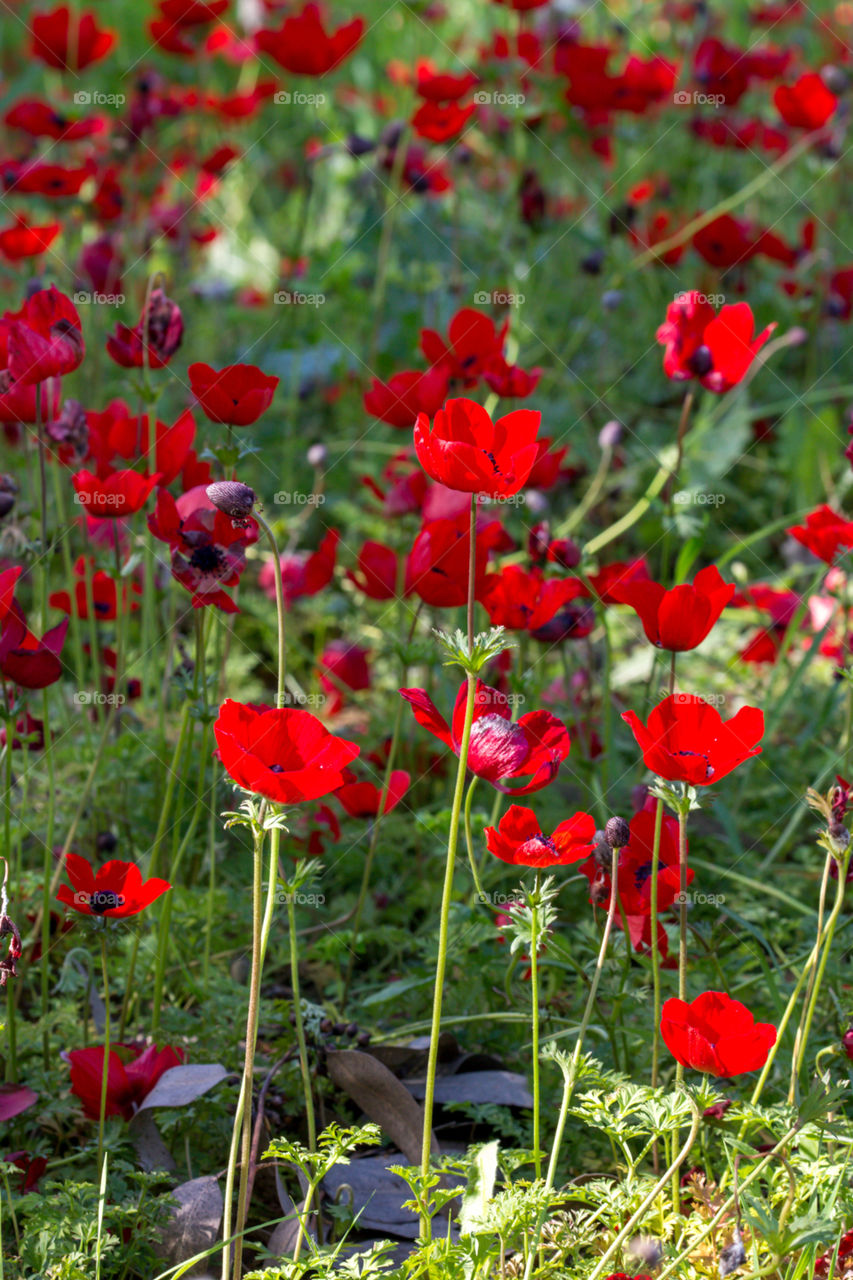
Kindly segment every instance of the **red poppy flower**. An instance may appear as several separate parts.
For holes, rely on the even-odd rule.
[[[39,290],[28,298],[23,307],[14,317],[8,331],[8,374],[15,383],[23,386],[36,384],[50,377],[59,377],[78,367],[83,360],[85,349],[80,318],[71,300],[52,285],[49,289]]]
[[[89,426],[97,419],[101,428],[96,440],[90,439],[91,450],[101,466],[109,463],[115,454],[129,460],[147,461],[149,445],[149,420],[147,416],[132,416],[122,401],[112,402],[103,415],[87,414]],[[181,473],[189,456],[196,430],[196,426],[192,411],[186,410],[170,425],[157,420],[154,430],[155,469],[160,477],[158,485],[166,487]]]
[[[465,387],[474,388],[495,359],[502,357],[504,344],[508,331],[508,321],[498,331],[491,317],[473,308],[461,308],[452,318],[449,325],[447,343],[435,330],[425,329],[421,331],[421,349],[430,365],[442,367],[452,379],[460,381]]]
[[[321,76],[334,69],[353,53],[364,33],[365,21],[360,15],[331,33],[325,32],[320,7],[317,3],[307,3],[300,13],[287,17],[279,30],[264,29],[256,32],[255,43],[259,52],[269,54],[285,69],[295,74]]]
[[[425,371],[403,371],[392,376],[386,384],[374,378],[370,390],[364,394],[363,401],[366,412],[393,427],[410,430],[421,412],[431,417],[441,408],[446,397],[449,379],[448,371],[440,365]]]
[[[612,598],[633,608],[640,618],[647,638],[654,646],[674,652],[686,651],[697,647],[707,636],[734,594],[735,586],[724,582],[715,565],[698,572],[692,584],[682,584],[670,590],[655,582],[616,585],[612,590]]]
[[[629,562],[613,562],[603,566],[596,572],[587,574],[586,579],[601,602],[606,605],[616,603],[614,591],[626,585],[649,581],[648,569],[644,557]]]
[[[461,98],[478,83],[478,77],[471,71],[457,74],[437,71],[431,62],[422,59],[417,63],[416,82],[416,90],[419,96],[427,100],[445,102]]]
[[[812,554],[830,564],[853,547],[853,523],[824,503],[807,516],[805,525],[798,525],[788,528],[787,532],[809,550]]]
[[[545,580],[540,570],[525,571],[520,565],[509,565],[498,574],[487,575],[481,600],[494,626],[503,626],[511,630],[525,630],[535,632],[546,626],[566,604],[584,593],[583,585],[575,579],[555,579]]]
[[[99,134],[105,131],[106,123],[103,117],[93,116],[78,120],[71,120],[59,113],[49,102],[36,99],[26,99],[16,103],[6,114],[3,121],[11,127],[19,129],[33,137],[48,137],[56,141],[70,142]]]
[[[412,116],[411,125],[418,136],[435,143],[440,144],[455,138],[460,134],[477,107],[472,103],[462,107],[456,100],[442,103],[430,100],[421,104]]]
[[[61,70],[80,71],[107,56],[116,42],[117,37],[114,31],[99,28],[95,17],[92,13],[75,11],[73,17],[69,5],[60,5],[54,10],[32,16],[31,25],[33,55],[48,66]]]
[[[672,997],[664,1002],[661,1018],[661,1034],[666,1046],[681,1065],[722,1078],[729,1078],[757,1070],[764,1066],[777,1037],[774,1024],[756,1023],[754,1017],[744,1005],[721,992],[709,991],[703,993],[690,1003]]]
[[[502,792],[514,796],[535,792],[548,785],[557,774],[561,762],[568,756],[571,744],[565,724],[547,711],[529,712],[513,723],[507,696],[478,680],[469,749],[468,766],[474,774],[485,779]],[[416,721],[458,755],[464,726],[468,682],[462,683],[456,701],[450,727],[424,690],[415,688],[400,690],[401,696],[412,705]],[[526,784],[510,788],[505,782],[529,778]]]
[[[289,605],[302,596],[312,596],[317,594],[331,582],[335,567],[337,546],[340,536],[336,530],[328,530],[316,552],[299,552],[280,556],[279,569],[283,584],[285,604]],[[265,562],[259,573],[259,585],[270,599],[275,599],[275,565],[271,558]]]
[[[621,717],[629,725],[640,748],[647,768],[671,781],[681,781],[694,786],[709,786],[721,780],[745,760],[760,753],[762,748],[757,745],[764,733],[764,715],[759,709],[746,706],[728,721],[723,721],[718,711],[697,695],[675,694],[666,698],[651,711],[646,726],[633,711],[624,712]]]
[[[343,786],[334,793],[348,815],[355,818],[363,818],[374,817],[378,814],[383,787],[367,781],[357,781],[348,769],[347,772],[350,776]],[[402,770],[393,770],[390,776],[388,788],[382,812],[386,814],[392,811],[404,797],[410,785],[410,774]]]
[[[140,868],[134,863],[117,860],[108,861],[96,871],[86,858],[69,851],[65,868],[71,885],[60,885],[56,895],[57,899],[81,914],[111,918],[124,918],[141,913],[172,886],[166,881],[156,877],[144,881]]]
[[[77,500],[90,516],[98,518],[116,518],[134,514],[144,506],[150,494],[161,478],[159,472],[149,476],[130,470],[117,470],[102,479],[85,469],[73,474],[72,480]]]
[[[227,366],[218,371],[203,362],[189,365],[188,372],[191,389],[202,410],[210,421],[235,426],[246,426],[255,423],[269,407],[280,379],[265,374],[256,366],[245,364]]]
[[[703,386],[719,395],[728,390],[742,380],[760,349],[769,338],[776,326],[772,323],[756,336],[753,314],[747,302],[724,306],[717,315],[703,295],[693,291],[678,296],[667,308],[667,319],[657,330],[657,341],[665,346],[664,370],[669,378],[678,381],[697,377]]]
[[[541,417],[539,411],[517,410],[494,422],[484,408],[471,399],[450,399],[436,415],[431,430],[428,416],[420,413],[414,431],[415,450],[419,461],[431,478],[451,489],[494,497],[506,497],[517,493],[526,482],[538,453],[536,439]]]
[[[167,1070],[182,1064],[185,1052],[168,1046],[158,1052],[155,1044],[147,1047],[119,1044],[111,1047],[109,1055],[105,1115],[122,1115],[125,1120],[130,1120],[144,1099]],[[71,1065],[71,1091],[83,1104],[84,1113],[91,1119],[99,1119],[104,1060],[104,1046],[95,1046],[71,1051],[63,1055]]]
[[[93,177],[96,171],[94,163],[87,161],[79,168],[71,168],[35,159],[17,162],[11,161],[2,166],[2,181],[5,191],[14,191],[18,194],[35,194],[50,198],[64,198],[78,195],[83,184]]]
[[[398,567],[398,555],[393,549],[378,541],[366,540],[359,553],[356,571],[346,570],[346,577],[371,600],[391,600],[397,595]]]
[[[618,897],[628,920],[649,915],[651,906],[652,870],[656,816],[654,810],[642,809],[632,817],[629,824],[630,842],[621,850],[618,867]],[[658,889],[658,909],[662,912],[671,908],[680,892],[678,822],[673,816],[663,814],[659,850]],[[590,883],[591,902],[609,900],[611,883],[609,873],[598,866],[593,858],[580,869]],[[689,868],[687,882],[691,884],[695,873]],[[596,896],[595,890],[601,888],[600,896]]]
[[[329,715],[336,715],[344,705],[343,688],[354,691],[361,691],[370,687],[371,679],[367,649],[343,639],[329,642],[319,659],[320,684],[326,695],[325,712]]]
[[[246,565],[245,550],[260,536],[254,520],[236,521],[215,507],[203,489],[195,488],[184,494],[176,501],[166,490],[160,490],[155,511],[148,519],[148,527],[155,538],[170,546],[172,576],[191,593],[193,608],[213,606],[227,613],[239,612],[238,606],[223,588],[236,585]]]
[[[819,128],[827,122],[837,108],[838,99],[828,88],[818,73],[807,73],[800,76],[792,86],[779,86],[775,91],[773,101],[783,120],[790,126],[811,131]]]
[[[60,679],[62,672],[62,664],[59,656],[62,650],[69,623],[68,618],[46,632],[40,640],[28,630],[24,616],[17,604],[13,603],[3,619],[0,637],[0,671],[4,677],[23,688],[34,689],[46,688]]]
[[[147,364],[152,370],[165,367],[180,346],[183,335],[183,320],[179,307],[158,287],[151,291],[150,297],[137,325],[133,329],[118,323],[114,334],[107,339],[106,349],[111,358],[123,368],[142,368]]]
[[[522,806],[511,805],[496,828],[487,826],[484,833],[489,852],[509,864],[540,868],[571,865],[588,857],[592,850],[596,824],[591,815],[581,812],[560,823],[550,836],[544,834],[533,810]]]
[[[45,253],[62,229],[60,223],[51,223],[38,226],[31,224],[22,216],[18,215],[12,225],[0,230],[0,253],[8,262],[16,262]]]
[[[516,365],[509,365],[504,358],[500,357],[493,360],[484,372],[484,380],[490,389],[502,399],[517,399],[529,397],[537,387],[543,372],[542,368],[536,367],[528,371]]]
[[[86,559],[82,556],[76,560],[74,567],[75,580],[73,590],[73,600],[71,592],[63,591],[52,593],[49,598],[49,603],[52,607],[69,614],[73,612],[80,619],[87,620],[89,616],[89,598],[91,594],[94,617],[99,621],[114,621],[117,616],[118,594],[116,581],[104,570],[94,570],[94,561],[89,559],[89,571],[91,582],[88,592],[86,584]],[[137,582],[122,582],[122,612],[132,612],[139,610],[139,602],[133,597],[141,597],[143,591]]]
[[[242,788],[279,804],[292,804],[317,799],[339,789],[345,782],[344,769],[361,751],[356,744],[331,734],[314,715],[299,709],[254,707],[228,699],[221,705],[214,729],[219,757],[230,777]]]
[[[405,595],[415,594],[426,603],[438,607],[457,607],[467,602],[470,552],[470,526],[467,518],[429,520],[423,525],[414,542],[406,562],[405,583]],[[476,534],[474,599],[480,599],[484,585],[489,548],[479,529]]]

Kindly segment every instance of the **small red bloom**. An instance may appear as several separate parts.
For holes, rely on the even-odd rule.
[[[668,999],[663,1006],[661,1020],[661,1035],[667,1047],[680,1064],[719,1077],[733,1077],[760,1069],[766,1062],[777,1035],[774,1024],[756,1023],[754,1017],[744,1005],[721,992],[707,991],[689,1003],[675,998]]]
[[[640,748],[647,768],[671,781],[682,781],[694,786],[709,786],[721,780],[745,760],[760,753],[762,748],[757,745],[764,733],[764,717],[760,709],[744,706],[731,720],[723,721],[718,711],[697,695],[675,694],[666,698],[651,711],[645,726],[632,710],[621,715],[629,725]]]
[[[735,591],[735,584],[726,584],[714,565],[698,572],[692,584],[683,584],[667,591],[660,583],[648,582],[618,585],[612,589],[612,598],[633,608],[640,618],[647,639],[655,646],[674,652],[686,651],[697,647],[707,636]]]
[[[5,678],[24,688],[33,689],[45,688],[59,680],[62,673],[61,653],[69,623],[68,618],[46,632],[40,640],[28,630],[24,616],[17,604],[13,603],[3,619],[0,635],[0,671]]]
[[[44,254],[59,234],[62,228],[59,222],[37,226],[30,223],[23,217],[19,215],[13,224],[0,231],[0,253],[8,262],[15,262]]]
[[[357,818],[375,817],[378,813],[384,787],[367,781],[358,781],[347,769],[348,780],[334,794],[348,815]],[[400,770],[393,770],[390,776],[388,788],[382,812],[386,814],[392,811],[404,797],[410,785],[410,776],[408,772]]]
[[[33,293],[14,317],[8,333],[8,374],[14,383],[23,386],[36,384],[50,377],[59,377],[77,368],[83,360],[85,351],[80,318],[71,300],[54,287]]]
[[[445,102],[461,98],[478,83],[478,77],[471,71],[457,74],[437,71],[432,63],[426,60],[420,60],[417,66],[416,90],[419,96],[427,100]]]
[[[441,366],[452,379],[459,381],[467,388],[474,388],[496,359],[501,359],[508,328],[508,321],[498,330],[490,316],[473,308],[461,308],[452,318],[449,325],[447,343],[435,330],[425,329],[421,331],[421,349],[431,366]]]
[[[317,799],[339,789],[345,782],[344,769],[361,751],[356,744],[331,734],[319,720],[309,712],[297,709],[255,707],[227,699],[221,706],[214,728],[219,757],[231,778],[244,789],[283,805]]]
[[[166,1047],[159,1052],[154,1044],[145,1049],[137,1046],[120,1044],[110,1047],[105,1115],[120,1115],[129,1121],[165,1071],[182,1064],[184,1057],[183,1050]],[[71,1091],[83,1104],[84,1113],[91,1119],[99,1119],[104,1059],[104,1045],[68,1051],[64,1056],[71,1066]]]
[[[621,851],[618,866],[618,898],[629,922],[649,915],[651,907],[652,870],[656,816],[654,811],[643,809],[633,816],[629,824],[630,841]],[[678,823],[674,817],[663,814],[658,859],[658,909],[662,912],[671,908],[680,891]],[[603,886],[605,900],[609,900],[611,876],[591,859],[580,869],[589,881],[591,890],[595,886]],[[691,883],[695,874],[690,868],[687,883]]]
[[[535,792],[548,785],[557,774],[560,764],[569,754],[570,740],[565,725],[548,711],[529,712],[513,722],[507,696],[478,680],[473,721],[469,745],[468,766],[474,774],[485,779],[502,792],[514,796]],[[467,682],[463,682],[456,699],[451,727],[446,722],[424,690],[415,688],[400,690],[401,696],[412,705],[416,721],[458,755],[462,738],[467,694]],[[505,784],[527,777],[528,783],[513,787]]]
[[[100,478],[85,469],[73,474],[72,481],[77,499],[89,515],[98,518],[116,518],[134,514],[144,506],[150,494],[161,478],[159,473],[147,476],[132,470],[120,470],[111,472],[106,478]]]
[[[283,583],[285,603],[290,606],[299,597],[316,595],[331,582],[335,567],[337,546],[340,535],[336,530],[328,530],[316,552],[285,553],[280,557],[279,570]],[[259,585],[270,599],[275,599],[275,563],[270,559],[265,562],[259,574]]]
[[[466,603],[468,596],[470,533],[469,522],[467,518],[439,519],[426,522],[416,537],[406,563],[405,595],[415,594],[426,603],[438,607],[456,607]],[[481,598],[484,583],[489,548],[479,529],[476,534],[474,599]]]
[[[87,590],[86,578],[87,568],[85,557],[80,556],[74,564],[74,593],[63,591],[52,593],[49,598],[49,603],[52,607],[69,614],[73,612],[80,619],[87,620],[89,616],[89,604],[90,596],[95,619],[99,621],[114,621],[117,616],[118,594],[116,581],[103,570],[94,570],[94,560],[89,560],[90,585]],[[128,583],[125,579],[122,585],[122,610],[132,612],[139,609],[138,597],[142,596],[142,588],[135,582]]]
[[[223,588],[237,585],[246,564],[245,551],[260,536],[254,520],[236,521],[215,507],[202,488],[194,488],[176,500],[165,489],[159,491],[155,512],[148,519],[148,526],[154,537],[170,546],[172,576],[191,593],[193,608],[215,606],[228,613],[239,612],[238,606]]]
[[[34,15],[31,21],[32,45],[33,55],[48,66],[61,70],[79,71],[107,56],[115,44],[117,37],[114,31],[99,28],[95,16],[88,12],[72,12],[68,5],[61,5],[52,11]]]
[[[430,100],[421,104],[412,117],[411,124],[416,134],[429,141],[439,144],[449,141],[460,134],[477,107],[472,103],[462,107],[457,101],[441,102]]]
[[[584,593],[583,585],[577,580],[565,578],[545,580],[540,570],[525,571],[520,565],[509,565],[498,574],[491,574],[486,577],[482,600],[492,624],[514,630],[527,630],[534,633],[547,625],[566,604]]]
[[[414,431],[415,450],[419,461],[431,478],[451,489],[494,497],[505,497],[517,493],[526,482],[538,454],[536,440],[541,414],[537,411],[517,410],[494,422],[484,408],[472,400],[460,398],[447,401],[445,407],[436,414],[432,428],[426,415],[420,413]]]
[[[561,822],[550,836],[544,834],[533,810],[522,806],[511,805],[496,828],[487,826],[484,833],[489,851],[504,862],[538,868],[571,865],[588,857],[592,850],[596,824],[591,815],[580,812]]]
[[[320,5],[308,2],[300,13],[287,17],[279,30],[264,29],[256,32],[255,41],[258,52],[270,54],[284,69],[295,74],[321,76],[334,69],[353,53],[364,33],[365,21],[360,15],[331,33],[326,33],[321,16]]]
[[[814,555],[831,565],[841,555],[853,548],[853,523],[824,503],[807,516],[805,525],[798,525],[788,528],[787,532],[810,551]]]
[[[168,882],[156,877],[144,881],[138,866],[134,863],[111,859],[95,872],[88,859],[69,851],[65,869],[72,886],[60,885],[56,895],[57,899],[81,914],[114,918],[123,918],[138,914],[172,887]]]
[[[359,553],[356,571],[346,570],[346,577],[371,600],[389,600],[395,598],[397,592],[398,570],[398,555],[393,549],[378,541],[366,540]]]
[[[369,688],[371,680],[367,649],[343,639],[330,641],[319,658],[320,683],[327,697],[325,710],[328,715],[336,715],[344,704],[344,689],[359,691]]]
[[[447,370],[440,365],[425,371],[403,371],[392,376],[386,384],[374,378],[371,389],[364,394],[363,401],[366,412],[391,426],[402,429],[411,429],[421,412],[431,417],[440,409],[446,397],[449,378]]]
[[[218,371],[203,362],[189,365],[188,372],[191,389],[201,408],[210,421],[235,426],[246,426],[255,423],[269,407],[280,379],[265,374],[256,366],[245,364],[227,366]]]
[[[788,125],[812,131],[826,124],[837,108],[838,99],[827,87],[820,75],[816,73],[807,73],[800,76],[798,80],[791,86],[784,85],[777,88],[774,94],[774,103],[782,118]]]
[[[602,566],[596,573],[588,573],[585,577],[602,604],[608,605],[616,602],[615,591],[629,584],[641,583],[649,580],[648,568],[643,557],[629,562],[613,562]]]
[[[697,377],[702,386],[720,395],[742,381],[757,353],[769,338],[776,326],[771,324],[755,337],[753,313],[747,302],[724,306],[716,316],[711,305],[700,293],[693,291],[680,295],[668,306],[666,322],[657,329],[657,341],[665,347],[664,371],[669,378],[679,381]]]
[[[152,291],[137,325],[133,329],[118,323],[114,334],[107,339],[106,349],[111,358],[123,368],[141,368],[145,366],[154,369],[165,367],[180,346],[183,335],[183,320],[179,307],[158,287]]]

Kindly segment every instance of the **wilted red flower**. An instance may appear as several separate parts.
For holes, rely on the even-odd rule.
[[[681,781],[694,786],[709,786],[721,780],[745,760],[760,753],[762,748],[757,745],[764,733],[764,715],[758,708],[744,706],[729,721],[723,721],[718,711],[700,697],[688,694],[675,694],[666,698],[651,711],[646,726],[632,710],[622,714],[622,719],[628,723],[641,750],[646,768],[671,781]]]
[[[184,1051],[167,1046],[159,1051],[154,1044],[145,1049],[138,1046],[119,1044],[111,1047],[109,1055],[105,1115],[120,1115],[129,1120],[166,1070],[183,1064]],[[63,1055],[71,1065],[71,1091],[82,1103],[85,1114],[92,1119],[99,1119],[104,1061],[104,1045],[69,1051]]]
[[[714,565],[697,572],[693,584],[682,584],[670,590],[653,581],[616,585],[610,594],[616,602],[627,604],[637,612],[648,640],[655,646],[674,652],[686,651],[697,647],[707,636],[734,594],[735,584],[726,584]]]
[[[31,294],[20,311],[14,315],[8,333],[8,375],[14,383],[24,386],[36,384],[48,378],[61,376],[78,367],[83,359],[85,351],[80,318],[71,300],[54,286]]]
[[[123,368],[141,368],[145,366],[154,369],[165,367],[180,346],[183,335],[183,321],[180,309],[174,301],[168,298],[162,288],[155,288],[151,292],[137,325],[132,328],[118,323],[114,334],[107,339],[106,349],[111,358]]]
[[[756,1023],[754,1017],[744,1005],[721,992],[710,991],[702,993],[690,1003],[672,997],[664,1002],[661,1018],[661,1034],[666,1046],[681,1065],[719,1077],[733,1077],[762,1068],[776,1040],[776,1027],[772,1024]]]
[[[529,712],[512,722],[508,697],[478,679],[474,715],[469,744],[468,766],[473,773],[489,782],[502,792],[514,796],[535,792],[548,785],[557,774],[560,764],[569,754],[570,740],[565,724],[547,711]],[[425,690],[414,688],[400,690],[401,696],[412,705],[416,721],[458,755],[463,733],[468,682],[463,682],[458,693],[450,727],[440,714]],[[529,782],[512,788],[505,783],[527,777]]]
[[[213,422],[239,426],[252,425],[269,408],[280,378],[265,374],[254,365],[242,364],[227,366],[218,371],[203,362],[189,365],[188,372],[191,389],[205,415]]]
[[[239,612],[238,606],[223,588],[237,585],[246,564],[245,549],[256,541],[259,535],[256,523],[250,519],[237,521],[215,507],[202,488],[194,488],[176,500],[166,490],[160,489],[155,510],[148,518],[148,527],[155,538],[170,546],[172,576],[191,593],[193,608],[215,606],[228,613]]]
[[[527,480],[538,453],[536,439],[541,417],[539,411],[517,410],[494,422],[484,408],[471,399],[450,399],[436,415],[431,430],[428,416],[420,413],[414,431],[415,450],[419,461],[431,478],[451,489],[494,497],[506,497],[517,493]]]
[[[724,306],[716,316],[713,307],[702,294],[692,291],[680,295],[668,306],[666,322],[657,329],[657,341],[665,347],[664,371],[668,377],[676,381],[698,378],[702,386],[718,394],[728,391],[742,380],[760,349],[769,338],[776,326],[772,323],[756,336],[753,314],[747,302]]]
[[[353,773],[347,769],[347,781],[334,794],[348,815],[357,818],[375,817],[379,812],[380,802],[382,797],[383,785],[365,781],[358,781]],[[410,774],[402,770],[392,770],[382,812],[386,814],[393,810],[405,796],[410,784]]]
[[[579,812],[560,823],[550,836],[544,834],[533,810],[522,806],[511,805],[496,827],[486,827],[484,833],[489,851],[504,862],[538,868],[570,865],[589,857],[597,824],[590,814]]]
[[[145,504],[150,494],[161,478],[159,472],[149,476],[130,470],[116,470],[102,479],[85,469],[72,475],[72,481],[78,501],[90,516],[102,519],[123,517],[139,511]]]
[[[61,5],[51,11],[34,15],[31,20],[32,46],[33,55],[48,66],[61,70],[79,71],[107,56],[116,42],[117,37],[114,31],[99,28],[94,14],[87,12],[72,12],[68,5]]]
[[[319,798],[339,789],[345,782],[344,769],[361,751],[356,744],[331,734],[315,716],[301,709],[256,707],[227,699],[220,708],[214,729],[220,760],[231,778],[244,789],[280,804],[298,803]]]
[[[68,614],[73,612],[80,619],[87,620],[89,616],[89,602],[90,594],[95,618],[100,621],[114,621],[117,616],[118,592],[116,582],[106,571],[94,569],[94,561],[90,559],[88,569],[91,580],[88,592],[86,582],[87,567],[85,558],[81,555],[74,564],[75,580],[73,590],[73,601],[70,591],[53,592],[49,598],[49,605]],[[123,581],[122,586],[122,610],[132,612],[139,609],[138,597],[142,596],[142,590],[138,583]]]
[[[331,33],[325,32],[320,7],[317,3],[307,3],[300,13],[288,16],[279,30],[262,29],[255,34],[255,43],[259,52],[269,54],[285,69],[295,74],[321,76],[337,67],[355,50],[363,35],[365,23],[360,15]]]
[[[317,550],[313,552],[284,553],[280,558],[279,567],[283,584],[285,604],[289,605],[299,597],[316,595],[331,582],[335,567],[337,546],[340,536],[336,530],[328,530]],[[259,574],[259,585],[270,599],[275,599],[275,564],[270,558],[263,565]]]
[[[364,409],[372,416],[396,428],[411,429],[421,412],[432,418],[444,402],[447,393],[449,378],[447,370],[440,365],[425,371],[402,371],[392,376],[385,384],[374,377],[370,390],[363,395]]]
[[[56,895],[57,899],[81,914],[114,918],[123,918],[138,914],[172,887],[166,880],[155,877],[144,881],[138,866],[134,863],[112,859],[95,871],[87,859],[70,851],[67,856],[66,871],[72,886],[60,885]]]
[[[853,548],[853,523],[824,503],[808,515],[805,524],[789,527],[786,531],[814,555],[831,565],[839,556]]]
[[[819,128],[827,122],[837,108],[838,100],[826,85],[818,73],[804,73],[792,86],[782,85],[775,90],[773,101],[783,120],[790,126],[805,129],[811,131]]]
[[[28,630],[24,616],[18,605],[14,601],[2,621],[2,631],[0,635],[0,671],[5,678],[24,688],[33,689],[43,689],[56,682],[62,674],[62,664],[59,656],[63,646],[69,623],[68,618],[46,632],[40,640]]]

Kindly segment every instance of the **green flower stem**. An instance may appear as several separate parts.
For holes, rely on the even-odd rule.
[[[43,691],[43,729],[48,778],[47,814],[43,861],[43,888],[41,934],[41,1016],[43,1027],[43,1057],[45,1069],[49,1069],[51,1063],[50,1040],[47,1024],[49,1001],[50,904],[50,882],[52,865],[55,816],[55,772],[50,730],[49,701],[48,692],[46,687]]]
[[[660,851],[663,816],[663,801],[659,798],[656,806],[650,884],[650,939],[653,985],[653,1026],[651,1088],[657,1088],[659,1071],[660,1037],[660,1027],[662,1003],[661,986],[661,964],[657,941],[658,931],[658,904]]]
[[[293,995],[293,1006],[305,1107],[309,1151],[316,1152],[316,1129],[312,1086],[302,1012],[298,960],[298,947],[296,925],[294,896],[292,892],[287,892],[287,910],[289,939],[291,983]],[[310,1213],[310,1199],[305,1206],[305,1214]]]
[[[809,974],[803,1006],[796,1034],[792,1056],[788,1096],[789,1105],[793,1105],[795,1097],[796,1083],[799,1072],[801,1060],[800,1051],[802,1043],[806,1016],[810,1003],[817,972],[817,952],[815,951],[808,967]],[[816,935],[819,940],[822,936],[829,877],[833,858],[828,852],[825,861],[820,890]]]
[[[9,874],[11,855],[12,775],[12,748],[15,732],[15,716],[9,716],[8,709],[5,719],[6,731],[6,742],[4,752],[4,767],[3,784],[4,800],[3,809],[4,853],[7,860],[4,872],[4,887]],[[8,1047],[5,1068],[6,1082],[13,1083],[17,1081],[17,1062],[16,1009],[15,994],[11,983],[7,983],[6,990],[7,1022],[6,1026]],[[20,884],[20,866],[15,866],[16,882]]]
[[[284,706],[284,690],[286,674],[286,646],[285,609],[282,579],[280,569],[280,557],[276,539],[270,525],[254,510],[253,517],[264,532],[273,554],[273,562],[276,567],[274,575],[278,630],[277,694],[276,707]]]
[[[538,960],[539,934],[539,907],[541,888],[541,871],[537,870],[533,895],[530,901],[531,913],[531,961],[532,1043],[533,1126],[533,1140],[535,1176],[537,1180],[541,1177],[540,1128],[540,1059],[539,977]]]
[[[109,1070],[110,1044],[110,995],[108,973],[105,921],[104,920],[100,940],[102,969],[104,988],[104,1006],[105,1012],[104,1035],[104,1047],[99,1114],[97,1166],[99,1177],[103,1168],[104,1148],[104,1131]]]
[[[471,822],[471,809],[473,795],[477,781],[477,777],[473,776],[468,786],[464,804],[463,819],[468,859],[478,901],[482,903],[486,901],[474,855]]]
[[[424,1105],[421,1171],[425,1179],[429,1174],[436,1071],[441,1020],[442,1001],[446,967],[449,926],[449,914],[468,754],[475,703],[477,677],[469,672],[467,679],[467,693],[464,724],[459,754],[456,782],[453,799],[440,916],[438,948]],[[424,1242],[431,1240],[431,1219],[425,1211],[421,1219],[421,1234]]]

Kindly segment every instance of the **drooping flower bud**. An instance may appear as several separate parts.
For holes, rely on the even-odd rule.
[[[611,849],[622,849],[630,842],[630,832],[628,824],[621,816],[612,816],[605,825],[605,840]]]
[[[215,482],[207,486],[206,493],[209,500],[221,511],[234,518],[245,519],[250,515],[256,500],[256,494],[250,487],[236,480]]]

